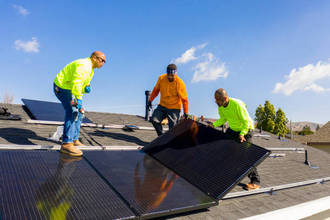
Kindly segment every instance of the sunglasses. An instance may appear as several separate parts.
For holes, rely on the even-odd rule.
[[[167,69],[167,74],[176,74],[177,72],[177,70],[171,69]]]
[[[106,60],[100,57],[97,56],[95,57],[101,60],[101,62],[106,63]]]

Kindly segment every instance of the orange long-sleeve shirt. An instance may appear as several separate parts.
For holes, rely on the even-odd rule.
[[[164,74],[159,77],[157,82],[150,96],[149,101],[151,101],[152,102],[158,95],[160,91],[160,102],[159,104],[164,107],[170,109],[180,109],[180,111],[183,105],[183,109],[184,113],[188,113],[188,101],[186,89],[185,84],[182,79],[180,79],[176,74],[172,83],[167,78],[167,74]]]

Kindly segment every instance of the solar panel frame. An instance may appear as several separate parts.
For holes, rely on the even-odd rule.
[[[25,99],[23,97],[22,101],[29,111],[33,117],[33,118],[37,120],[52,121],[64,121],[65,113],[64,109],[61,103],[55,102],[43,101],[39,100]],[[82,121],[84,123],[91,123],[93,122],[86,117],[84,117]]]

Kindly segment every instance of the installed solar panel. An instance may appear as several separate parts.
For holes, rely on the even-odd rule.
[[[126,203],[108,185],[83,158],[73,158],[59,153],[55,151],[38,151],[0,150],[0,218],[3,219],[92,219],[132,219],[136,218],[134,214]]]
[[[61,103],[44,101],[37,100],[23,99],[22,100],[23,102],[35,119],[39,120],[52,121],[64,121],[64,118],[65,114],[64,109]],[[85,123],[92,123],[89,119],[85,117],[82,122]]]
[[[85,151],[84,156],[92,165],[125,199],[139,215],[146,218],[163,216],[187,211],[200,209],[209,207],[217,204],[217,202],[190,184],[185,180],[174,173],[149,156],[139,151]]]
[[[249,143],[240,143],[226,137],[224,133],[218,130],[206,126],[202,124],[189,119],[184,121],[176,126],[171,130],[153,141],[150,145],[146,146],[143,150],[166,166],[213,198],[220,199],[242,179],[247,175],[252,168],[262,162],[268,155],[270,151]]]

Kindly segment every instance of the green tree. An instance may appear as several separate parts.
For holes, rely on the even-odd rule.
[[[317,132],[320,128],[319,124],[317,124],[316,130]]]
[[[256,110],[255,116],[255,120],[257,123],[257,128],[259,128],[260,129],[264,120],[265,116],[265,112],[264,107],[260,104]]]
[[[310,126],[306,125],[305,125],[302,130],[298,132],[299,135],[303,135],[303,136],[312,134],[315,133],[311,130]]]
[[[262,129],[269,132],[273,133],[275,126],[275,109],[273,105],[267,100],[266,101],[264,105],[264,109],[265,113],[264,114],[264,120],[262,122]]]
[[[287,130],[286,124],[288,123],[288,119],[286,118],[285,114],[280,107],[276,112],[275,121],[274,131],[273,133],[280,136],[284,137],[287,132],[288,134],[288,128]]]

